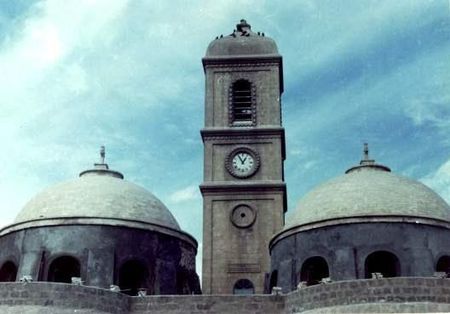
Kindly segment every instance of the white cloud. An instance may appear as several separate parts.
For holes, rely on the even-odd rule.
[[[200,199],[200,195],[198,185],[191,185],[172,193],[169,197],[169,201],[176,204],[188,201],[196,200]]]
[[[439,167],[437,171],[428,175],[421,179],[421,181],[443,197],[450,205],[450,159],[443,164]]]

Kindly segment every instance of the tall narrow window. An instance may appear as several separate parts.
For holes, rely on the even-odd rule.
[[[449,277],[450,273],[450,256],[443,256],[439,258],[439,259],[436,266],[436,271],[439,272],[445,272]]]
[[[385,277],[393,277],[400,276],[400,264],[398,258],[392,253],[385,251],[378,251],[374,252],[367,256],[365,263],[365,278],[372,278],[372,273],[381,273]]]
[[[16,280],[17,273],[17,269],[16,265],[12,262],[10,261],[8,261],[4,263],[0,269],[0,282],[11,282]]]
[[[233,290],[233,294],[238,294],[243,295],[254,294],[254,286],[252,282],[250,280],[246,279],[239,279],[234,285]]]
[[[314,285],[320,283],[321,279],[329,277],[329,272],[328,265],[325,259],[319,256],[315,256],[307,259],[303,264],[301,269],[300,276],[300,281],[306,282],[307,285]]]
[[[271,273],[270,280],[269,293],[271,293],[274,286],[275,287],[276,287],[278,283],[278,272],[279,271],[275,270]]]
[[[144,264],[138,261],[134,260],[129,260],[122,265],[119,272],[119,286],[122,292],[129,295],[137,295],[140,289],[147,289],[146,285],[148,280],[148,271]]]
[[[255,114],[254,97],[251,83],[246,80],[238,80],[232,84],[230,96],[230,124],[236,126],[250,126],[255,124],[256,119]]]
[[[71,277],[80,277],[80,265],[79,261],[75,258],[70,256],[62,256],[57,258],[50,264],[47,277],[48,281],[55,282],[59,282],[70,283],[72,282]]]

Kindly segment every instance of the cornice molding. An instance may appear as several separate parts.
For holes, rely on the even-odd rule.
[[[277,192],[286,193],[286,184],[283,182],[270,182],[252,181],[244,183],[245,182],[227,181],[222,181],[218,182],[205,182],[200,185],[200,190],[203,196],[207,195],[216,194],[245,194],[249,192]]]
[[[271,251],[274,245],[283,239],[298,233],[326,227],[343,225],[367,223],[405,223],[419,225],[426,225],[450,229],[450,222],[436,219],[423,217],[405,216],[359,216],[355,217],[348,217],[326,220],[291,227],[285,230],[282,230],[272,237],[269,243],[269,250]]]
[[[226,128],[204,128],[200,131],[203,141],[226,139],[230,139],[237,140],[235,139],[264,138],[276,138],[285,137],[285,132],[283,127],[265,127],[261,128],[255,127],[230,127]]]

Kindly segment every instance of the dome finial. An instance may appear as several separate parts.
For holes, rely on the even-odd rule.
[[[368,143],[364,143],[364,155],[363,160],[364,160],[368,161],[369,159],[369,152]]]
[[[385,166],[380,164],[376,164],[374,159],[370,159],[369,154],[369,149],[368,144],[366,141],[364,144],[363,153],[363,157],[358,166],[356,166],[352,167],[345,172],[345,173],[349,173],[355,171],[363,169],[369,169],[367,168],[373,169],[386,171],[390,172],[389,168]]]
[[[364,143],[363,155],[363,159],[360,161],[360,165],[373,165],[375,164],[375,160],[369,158],[369,153],[368,142]]]
[[[100,164],[105,164],[105,146],[102,145],[100,148],[100,157],[101,159]]]
[[[103,145],[101,146],[100,147],[100,162],[98,163],[94,163],[94,168],[81,172],[79,176],[81,177],[85,175],[106,175],[114,177],[121,179],[123,179],[123,174],[117,171],[111,170],[110,170],[108,165],[105,161],[105,146]]]
[[[246,33],[249,30],[251,29],[251,25],[247,23],[248,22],[244,19],[241,19],[239,24],[236,25],[237,32],[238,31],[242,33]]]

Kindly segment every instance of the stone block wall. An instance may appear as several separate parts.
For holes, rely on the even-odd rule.
[[[80,286],[62,283],[37,282],[25,283],[11,282],[11,283],[0,283],[0,309],[1,313],[63,313],[67,312],[73,313],[75,309],[77,313],[110,313],[115,314],[124,313],[128,313],[129,307],[129,297],[123,294],[111,292],[112,291],[92,287]]]
[[[0,313],[14,313],[35,314],[39,313],[54,314],[78,313],[85,314],[142,314],[146,313],[159,314],[179,314],[183,313],[202,314],[249,314],[258,313],[289,314],[293,313],[320,314],[340,312],[344,313],[405,312],[415,313],[432,312],[450,312],[450,279],[408,277],[369,279],[353,281],[345,281],[308,287],[283,295],[251,295],[247,296],[231,295],[202,295],[130,297],[123,294],[99,288],[59,283],[40,282],[22,283],[0,283]]]
[[[442,279],[427,277],[422,278],[414,277],[398,277],[396,278],[370,279],[360,280],[344,281],[307,287],[293,292],[286,295],[285,313],[297,313],[317,309],[321,309],[320,313],[324,313],[328,307],[331,312],[336,312],[338,307],[356,305],[360,305],[354,309],[358,312],[363,312],[364,307],[368,312],[374,312],[379,307],[383,313],[387,311],[386,305],[390,305],[399,312],[402,307],[407,308],[409,312],[423,312],[423,303],[445,304],[445,308],[450,309],[450,279]],[[344,307],[339,309],[344,312]],[[417,311],[413,310],[417,307]]]
[[[187,313],[198,314],[239,314],[241,313],[246,314],[261,313],[259,314],[274,313],[283,313],[284,305],[284,296],[260,295],[247,296],[227,295],[194,295],[192,296],[154,296],[143,298],[133,297],[131,304],[131,313],[136,314],[152,313],[159,314],[183,314]]]

